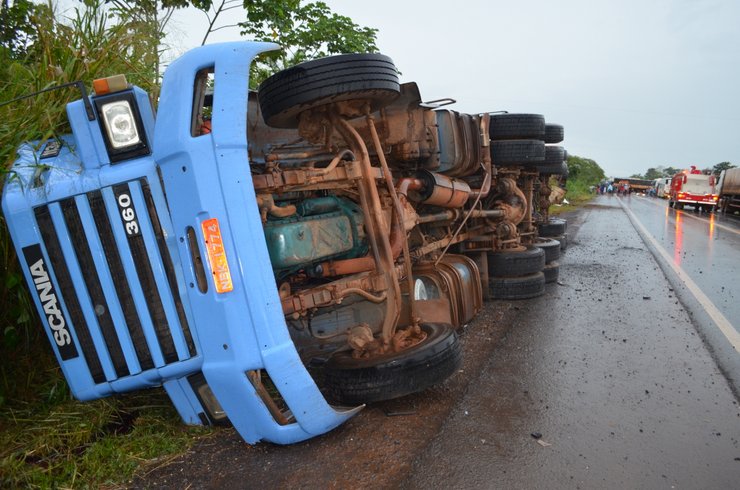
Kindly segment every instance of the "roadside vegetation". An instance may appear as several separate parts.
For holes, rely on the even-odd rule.
[[[666,167],[662,166],[648,168],[644,174],[633,174],[628,178],[632,178],[648,180],[652,180],[660,178],[671,177],[682,170],[685,170],[682,168],[675,168],[671,166]],[[736,167],[731,162],[724,161],[710,167],[706,167],[703,169],[699,169],[705,174],[709,174],[720,175],[721,171]]]
[[[0,488],[96,487],[123,483],[150,467],[165,464],[171,457],[187,450],[196,439],[213,431],[184,426],[163,390],[157,389],[85,403],[73,401],[27,291],[4,217],[0,214],[0,411]],[[168,54],[161,43],[173,9],[193,5],[204,12],[210,32],[219,28],[217,20],[224,12],[238,7],[245,21],[240,25],[248,37],[279,42],[285,48],[254,65],[254,83],[283,67],[317,57],[344,52],[375,51],[375,30],[356,25],[349,18],[335,14],[323,3],[291,0],[225,0],[220,2],[176,0],[81,0],[73,13],[60,17],[52,0],[39,4],[24,0],[0,3],[0,104],[45,89],[81,79],[89,91],[94,78],[122,73],[133,83],[150,92],[154,106],[160,80],[160,65]],[[44,141],[69,131],[64,104],[80,97],[72,87],[49,92],[0,107],[0,186],[15,176],[8,174],[19,145],[27,141]]]
[[[569,204],[564,204],[560,206],[550,206],[550,214],[555,215],[572,210],[591,200],[595,195],[592,188],[607,178],[602,168],[594,160],[573,155],[568,155],[567,162],[569,174],[567,181],[567,193],[565,197]]]

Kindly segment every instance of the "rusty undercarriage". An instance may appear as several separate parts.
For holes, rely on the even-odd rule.
[[[248,137],[252,178],[286,320],[303,361],[324,364],[330,393],[340,401],[354,403],[389,398],[421,389],[448,376],[458,364],[455,331],[470,321],[481,309],[483,298],[507,298],[507,289],[488,287],[492,277],[520,282],[511,298],[536,296],[544,291],[544,262],[539,255],[537,224],[548,220],[549,176],[563,173],[565,155],[562,148],[544,144],[562,141],[562,126],[546,125],[543,116],[530,114],[464,114],[444,108],[453,99],[423,103],[416,83],[399,84],[391,59],[381,55],[344,55],[302,64],[269,78],[248,99]],[[428,361],[427,345],[441,337],[445,338],[446,358],[422,380],[398,381],[412,373],[394,373],[388,387],[375,391],[369,388],[367,368],[378,370],[390,360],[409,357],[411,366]],[[201,101],[205,101],[209,74],[205,71],[199,76]],[[498,270],[488,260],[491,255],[514,265]],[[194,116],[195,126],[203,124],[206,108]],[[429,330],[427,324],[443,326]]]

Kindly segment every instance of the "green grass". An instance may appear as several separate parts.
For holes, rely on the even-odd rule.
[[[567,187],[567,193],[565,197],[569,203],[561,206],[552,205],[549,209],[549,215],[557,215],[575,210],[584,204],[592,200],[595,196],[589,189],[589,187],[594,184],[578,181],[580,180],[568,180]]]
[[[69,399],[55,403],[38,405],[25,403],[5,407],[0,412],[0,486],[6,488],[94,487],[125,483],[137,473],[168,460],[170,456],[179,454],[191,447],[197,437],[207,432],[207,429],[184,426],[163,390],[159,389],[81,404]]]

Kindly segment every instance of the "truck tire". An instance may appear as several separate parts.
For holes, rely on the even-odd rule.
[[[545,148],[545,155],[544,164],[553,166],[562,164],[565,160],[565,149],[561,146],[557,146],[547,145]]]
[[[490,116],[489,134],[492,140],[527,139],[544,139],[546,126],[544,116],[537,114],[497,114]]]
[[[545,252],[545,263],[546,265],[557,260],[560,257],[561,245],[559,241],[555,239],[551,238],[543,238],[541,237],[536,240],[534,244],[535,247],[540,248]]]
[[[557,124],[546,124],[545,128],[544,143],[550,144],[559,143],[563,141],[564,137],[564,126]]]
[[[553,262],[546,265],[544,269],[543,268],[543,273],[545,277],[545,283],[547,284],[552,283],[557,281],[559,277],[559,262]]]
[[[535,166],[543,162],[545,158],[545,146],[543,141],[532,139],[522,139],[520,140],[500,140],[491,142],[491,155],[492,161],[495,166],[501,167],[517,165],[518,166]]]
[[[538,233],[540,237],[556,237],[565,233],[566,229],[566,220],[559,218],[550,218],[547,223],[540,223],[538,226]]]
[[[280,128],[294,128],[298,126],[298,116],[303,111],[333,102],[362,99],[369,101],[372,111],[379,109],[396,99],[400,92],[398,72],[391,58],[381,54],[344,54],[305,62],[279,72],[270,77],[261,83],[258,92],[260,106],[265,122],[270,126]]]
[[[325,379],[324,383],[329,399],[347,405],[355,405],[392,399],[421,391],[433,385],[441,382],[455,372],[460,366],[462,354],[457,336],[450,324],[428,323],[420,326],[428,335],[424,341],[401,352],[388,354],[368,359],[354,359],[349,352],[338,353],[331,357],[324,366]]]
[[[521,277],[489,277],[489,294],[493,299],[512,300],[533,298],[542,295],[545,291],[545,276],[543,272],[539,272]]]
[[[566,162],[561,162],[555,165],[549,164],[537,165],[537,170],[540,174],[547,175],[568,175],[568,168]]]
[[[567,249],[568,243],[568,237],[567,233],[563,233],[565,234],[554,237],[553,238],[560,242],[560,244],[561,252]]]
[[[565,176],[566,180],[569,175],[569,168],[567,162],[567,152],[565,149],[564,152],[566,155],[566,161],[561,162],[561,171],[560,175]]]
[[[534,273],[541,272],[545,265],[545,252],[541,248],[531,247],[523,251],[501,251],[488,253],[488,268],[489,276],[502,277],[516,277],[529,275]]]

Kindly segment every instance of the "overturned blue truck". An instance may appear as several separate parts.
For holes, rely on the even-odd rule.
[[[559,251],[565,242],[565,223],[548,217],[551,176],[567,175],[562,129],[536,114],[464,114],[444,108],[452,99],[423,103],[416,83],[401,84],[391,58],[377,54],[340,55],[304,63],[275,74],[250,92],[248,71],[255,55],[276,48],[275,44],[246,42],[210,45],[190,51],[171,64],[164,77],[156,118],[147,94],[118,76],[95,81],[93,93],[67,105],[71,134],[22,146],[4,187],[2,207],[30,289],[47,335],[74,396],[82,401],[162,385],[184,421],[191,424],[231,423],[248,443],[264,440],[287,445],[327,432],[359,412],[365,404],[421,391],[455,373],[462,356],[456,332],[476,316],[485,298],[518,299],[543,295],[545,283],[557,279]]]

